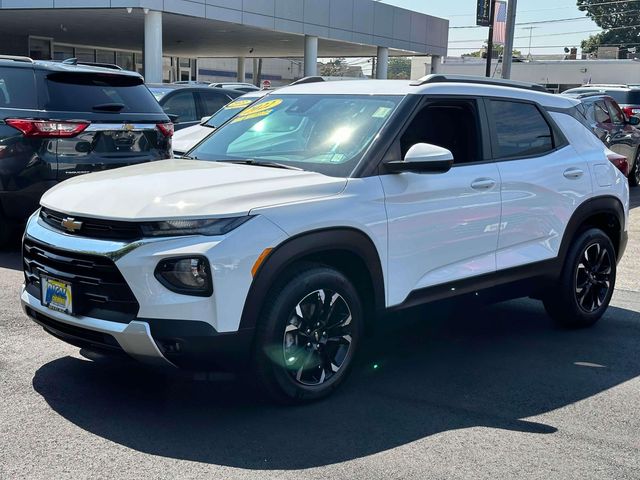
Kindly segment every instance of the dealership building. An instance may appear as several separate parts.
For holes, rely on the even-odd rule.
[[[0,0],[0,54],[29,56],[35,59],[61,60],[73,57],[83,61],[117,64],[126,69],[141,71],[148,82],[183,80],[196,80],[202,71],[209,77],[234,77],[227,80],[242,80],[251,76],[252,58],[288,59],[278,66],[291,76],[317,74],[317,57],[376,57],[376,77],[386,79],[389,56],[429,55],[437,59],[446,55],[448,36],[448,21],[443,19],[369,0]],[[234,59],[235,69],[218,70],[206,65],[204,58]]]

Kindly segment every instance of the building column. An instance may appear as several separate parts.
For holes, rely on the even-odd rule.
[[[145,14],[144,21],[144,75],[146,83],[162,83],[163,79],[163,56],[162,33],[162,13],[157,11],[149,11]]]
[[[387,79],[388,73],[388,57],[389,59],[388,47],[377,47],[376,72],[376,79]]]
[[[237,60],[237,81],[240,82],[244,83],[245,81],[245,57],[238,57]]]
[[[441,56],[437,55],[432,55],[431,60],[431,69],[430,74],[435,74],[439,73],[441,62]]]
[[[304,52],[304,77],[317,75],[318,42],[318,37],[315,36],[305,35]]]

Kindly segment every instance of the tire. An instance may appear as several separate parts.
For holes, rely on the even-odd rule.
[[[638,150],[634,162],[633,166],[630,172],[628,177],[630,186],[634,187],[640,185],[640,150]]]
[[[278,403],[288,404],[314,401],[328,396],[344,381],[352,367],[356,351],[363,334],[363,307],[356,289],[348,278],[335,269],[317,264],[305,264],[297,267],[271,289],[257,326],[253,352],[253,371],[259,387]]]
[[[544,297],[543,302],[546,310],[556,323],[566,328],[581,328],[588,327],[594,324],[602,317],[608,306],[615,287],[616,273],[616,252],[610,239],[601,229],[591,228],[576,236],[568,252],[562,272],[557,285]]]

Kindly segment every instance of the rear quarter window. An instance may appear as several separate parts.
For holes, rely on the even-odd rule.
[[[551,128],[538,108],[532,104],[498,100],[490,100],[490,112],[495,138],[495,155],[499,158],[512,158],[542,155],[554,149],[554,138]]]
[[[47,110],[81,112],[104,111],[99,109],[106,105],[121,104],[122,108],[113,112],[118,113],[163,113],[161,108],[140,77],[97,73],[79,73],[55,72],[46,76],[44,80],[44,89],[43,108]]]
[[[37,109],[37,100],[34,71],[29,68],[22,68],[0,67],[0,108]]]

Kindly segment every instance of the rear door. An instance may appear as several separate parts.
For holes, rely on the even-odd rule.
[[[87,122],[88,126],[80,133],[70,138],[59,138],[56,142],[58,165],[57,177],[60,181],[81,174],[167,158],[171,156],[170,132],[160,127],[167,123],[168,119],[140,77],[128,75],[86,72],[40,72],[40,78],[42,96],[39,100],[48,117],[65,121]]]
[[[502,211],[496,263],[498,271],[555,258],[558,254],[565,228],[575,209],[591,192],[591,183],[587,163],[554,127],[548,115],[534,103],[520,101],[492,99],[486,101],[492,137],[493,154],[497,162],[501,180]]]

